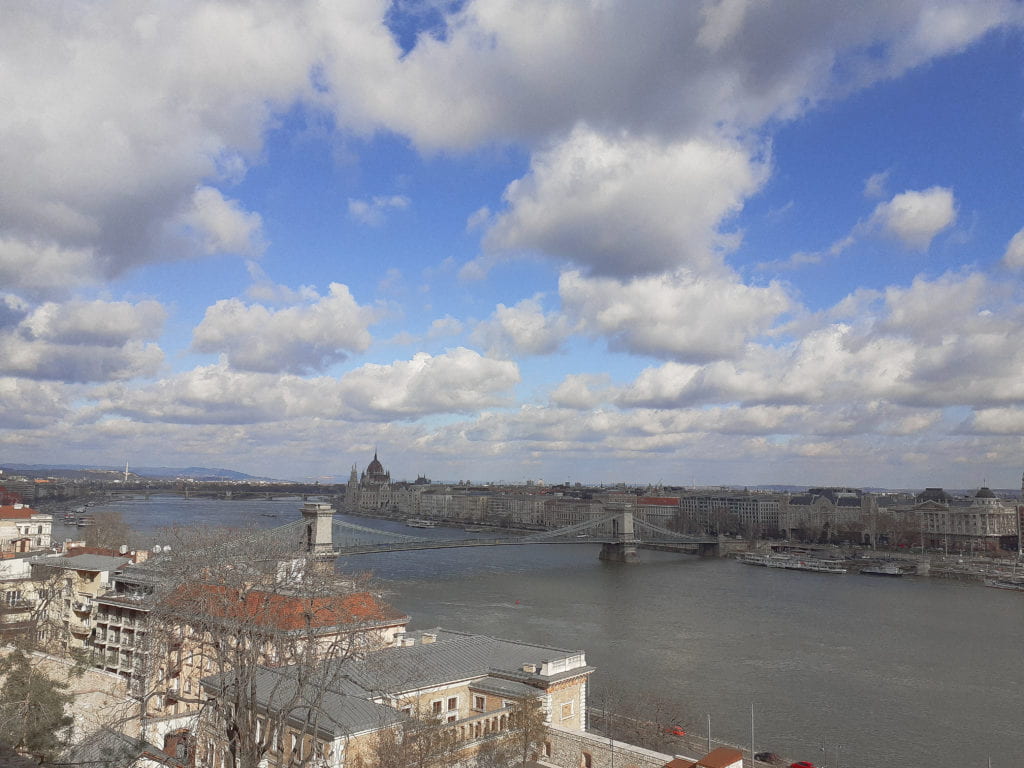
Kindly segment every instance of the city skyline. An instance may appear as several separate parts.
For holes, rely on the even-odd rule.
[[[200,0],[170,4],[13,8],[0,35],[0,91],[12,107],[0,115],[0,163],[6,169],[0,211],[0,462],[225,467],[268,477],[344,479],[353,461],[363,468],[375,450],[404,477],[727,485],[785,484],[892,487],[1017,488],[1024,465],[1024,292],[1024,56],[1024,6],[1011,1],[830,4],[732,1],[683,5],[555,2],[354,2],[339,9],[312,3],[233,5]]]

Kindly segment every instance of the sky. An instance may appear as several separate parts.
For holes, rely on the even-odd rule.
[[[0,40],[0,462],[223,467],[280,479],[333,481],[378,455],[396,479],[666,484],[1017,487],[1024,464],[1024,6],[1016,0],[863,0],[853,4],[794,0],[464,0],[234,1],[10,3]]]

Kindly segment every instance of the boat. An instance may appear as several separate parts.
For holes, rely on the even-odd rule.
[[[95,524],[95,518],[91,515],[80,515],[77,520],[76,524],[78,527],[82,527],[91,526]]]
[[[820,573],[828,573],[845,574],[847,569],[839,566],[830,561],[808,558],[802,559],[787,555],[752,553],[747,553],[738,559],[743,564],[791,570],[808,571]]]
[[[984,580],[984,585],[989,587],[1014,591],[1019,591],[1024,592],[1024,577],[998,577]]]
[[[433,521],[420,519],[410,519],[405,522],[408,527],[421,528],[432,528],[437,527],[437,523]]]
[[[860,570],[860,574],[867,575],[893,577],[901,577],[904,575],[902,570],[894,563],[873,565],[865,567]]]

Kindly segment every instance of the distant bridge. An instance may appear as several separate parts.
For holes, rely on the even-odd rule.
[[[693,553],[703,556],[718,556],[720,545],[719,537],[704,535],[686,535],[638,520],[625,508],[612,508],[604,516],[562,528],[528,535],[492,538],[468,537],[453,539],[440,539],[391,532],[334,519],[334,510],[326,503],[309,502],[302,507],[302,519],[271,530],[277,535],[300,535],[304,548],[324,559],[375,553],[472,547],[517,546],[547,544],[601,544],[600,559],[615,562],[634,562],[638,560],[638,549],[655,549]]]

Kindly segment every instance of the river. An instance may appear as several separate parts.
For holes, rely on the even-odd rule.
[[[746,567],[731,561],[644,551],[638,565],[600,563],[597,545],[568,544],[422,551],[352,557],[338,566],[376,573],[394,605],[410,614],[414,628],[440,626],[585,651],[593,667],[592,688],[653,696],[669,701],[687,716],[686,730],[705,734],[710,714],[713,737],[749,745],[751,704],[755,711],[757,749],[842,768],[942,765],[1024,767],[1024,594],[926,578],[887,579]],[[269,528],[298,518],[299,501],[219,501],[156,497],[119,501],[90,510],[116,509],[135,530],[150,531],[173,524],[252,525]],[[353,522],[408,534],[414,531],[398,523],[357,518]],[[434,538],[462,537],[446,528],[415,531]],[[55,540],[64,534],[55,520]]]

